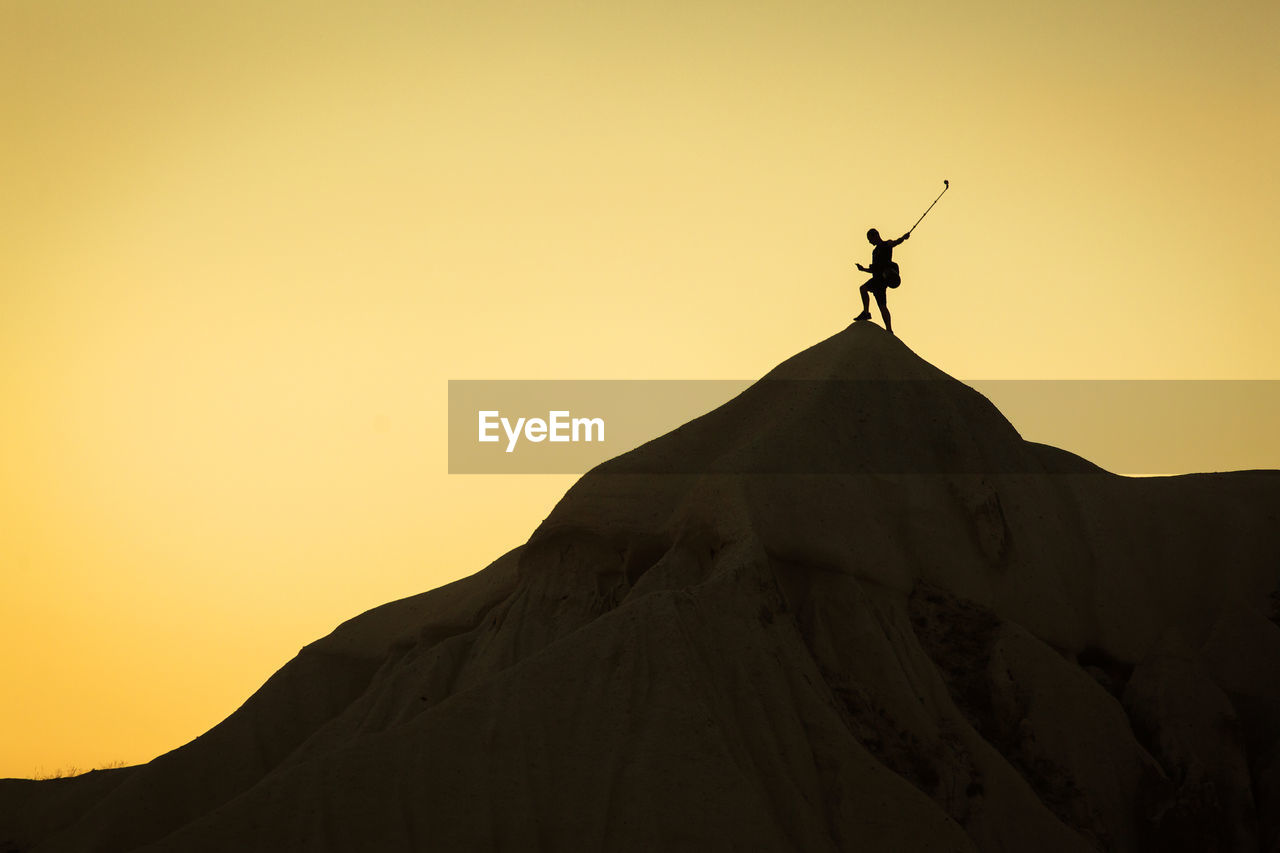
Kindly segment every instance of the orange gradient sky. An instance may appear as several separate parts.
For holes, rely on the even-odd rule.
[[[367,608],[474,572],[528,536],[573,478],[447,476],[445,389],[448,378],[752,378],[851,319],[869,225],[898,236],[951,179],[951,190],[898,255],[906,283],[891,295],[896,331],[922,356],[958,378],[1280,378],[1280,258],[1275,249],[1280,210],[1280,6],[1273,2],[918,2],[898,6],[824,2],[329,2],[8,0],[0,8],[0,555],[5,594],[0,599],[0,777],[149,759],[200,734],[228,714],[303,645]]]

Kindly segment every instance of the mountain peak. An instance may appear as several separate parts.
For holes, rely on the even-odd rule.
[[[627,473],[683,474],[752,473],[833,474],[862,472],[909,473],[1043,471],[1043,461],[985,397],[923,360],[892,334],[868,322],[859,322],[783,361],[745,391],[713,411],[598,467],[589,475]]]
[[[0,841],[45,851],[495,850],[595,849],[1014,850],[1274,849],[1280,838],[1280,629],[1277,625],[1280,477],[1222,474],[1134,481],[1069,461],[1069,454],[1025,442],[985,398],[930,365],[878,326],[857,323],[787,360],[730,402],[584,475],[524,545],[468,579],[359,615],[303,651],[210,733],[144,766],[52,782],[0,782]]]
[[[871,322],[852,322],[840,332],[804,350],[781,363],[766,375],[763,379],[826,380],[895,380],[940,379],[946,375],[913,352],[900,338]]]

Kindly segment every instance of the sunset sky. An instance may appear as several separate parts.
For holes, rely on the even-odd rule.
[[[1280,4],[1273,2],[919,2],[900,5],[826,2],[533,2],[10,0],[0,3],[0,599],[0,777],[147,760],[195,737],[227,715],[301,647],[362,610],[475,572],[529,535],[573,477],[447,475],[445,393],[448,379],[751,378],[843,327],[853,317],[868,226],[898,237],[951,180],[952,188],[897,255],[906,282],[890,296],[896,331],[918,354],[955,377],[978,379],[1280,379],[1280,156]]]

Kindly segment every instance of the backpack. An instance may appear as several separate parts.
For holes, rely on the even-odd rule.
[[[900,286],[901,282],[899,267],[897,263],[892,261],[887,264],[879,277],[890,288],[896,288]]]

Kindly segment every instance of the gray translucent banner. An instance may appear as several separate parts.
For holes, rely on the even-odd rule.
[[[866,381],[773,380],[761,382],[735,405],[734,417],[715,416],[681,432],[673,453],[637,462],[635,470],[698,473],[745,471],[801,473],[1015,473],[1044,471],[1036,456],[1002,452],[1010,444],[1001,413],[1025,440],[1061,447],[1113,472],[1139,476],[1280,467],[1280,380],[987,380],[966,382],[1000,411],[950,380]],[[746,380],[452,380],[448,382],[449,472],[456,474],[580,474],[714,410],[754,384]],[[802,406],[809,412],[792,423],[807,425],[807,435],[769,426]],[[752,447],[752,429],[779,447]],[[971,435],[954,435],[959,424]]]

